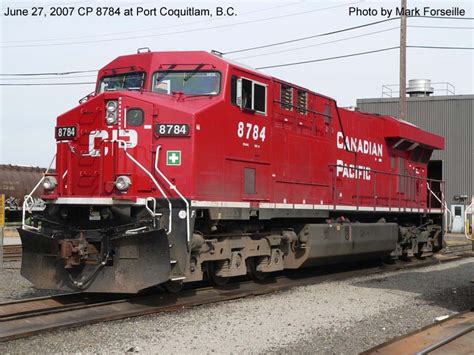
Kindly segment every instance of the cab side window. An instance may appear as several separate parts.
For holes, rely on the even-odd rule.
[[[231,87],[230,89],[231,103],[238,106],[243,110],[252,111],[266,115],[267,111],[267,85],[254,80],[232,76],[231,79]]]

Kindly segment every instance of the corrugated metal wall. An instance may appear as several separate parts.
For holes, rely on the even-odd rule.
[[[443,178],[446,182],[446,199],[449,204],[453,203],[453,195],[466,194],[471,197],[474,192],[474,146],[473,142],[474,132],[474,95],[454,95],[450,96],[414,97],[408,98],[408,121],[422,128],[445,137],[446,141],[446,149],[442,151],[435,151],[431,160],[443,160]],[[398,99],[390,98],[388,99],[357,99],[357,106],[361,111],[371,112],[398,117]]]

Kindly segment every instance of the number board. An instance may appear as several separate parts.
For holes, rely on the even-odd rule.
[[[6,195],[2,194],[0,196],[0,228],[3,227],[4,227],[5,223],[5,196]]]
[[[190,129],[188,124],[171,124],[164,123],[160,124],[155,125],[155,134],[158,136],[189,136],[190,132]]]
[[[56,141],[57,140],[71,140],[75,138],[76,136],[76,130],[77,130],[75,126],[66,126],[64,127],[56,127],[55,132]]]

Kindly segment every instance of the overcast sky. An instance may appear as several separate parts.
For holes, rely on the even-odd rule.
[[[148,47],[155,51],[172,50],[218,50],[224,52],[303,37],[363,24],[386,18],[381,16],[349,16],[349,6],[365,9],[395,8],[400,2],[382,1],[209,1],[63,1],[59,0],[41,1],[1,0],[1,24],[0,65],[2,74],[17,73],[56,72],[98,69],[119,55],[134,53],[138,47]],[[94,85],[66,86],[1,86],[0,163],[46,166],[54,154],[54,128],[57,116],[75,106],[78,100],[93,90]],[[399,54],[396,50],[361,56],[295,66],[267,69],[264,72],[335,98],[341,107],[355,105],[357,98],[380,97],[383,84],[398,83]],[[254,67],[316,59],[397,46],[399,41],[399,20],[394,20],[378,25],[319,38],[227,56]],[[182,8],[188,6],[213,9],[217,6],[234,6],[237,16],[224,18],[192,17],[81,17],[76,15],[71,17],[7,17],[2,15],[7,7],[30,9],[41,4],[46,9],[50,6],[91,6],[106,5],[124,8],[140,6],[150,8],[157,7]],[[474,94],[473,50],[442,50],[408,49],[407,79],[426,78],[436,82],[450,82],[455,86],[457,94]],[[408,45],[474,47],[472,29],[460,29],[409,27],[408,32]],[[474,27],[474,21],[409,18],[408,26]],[[77,74],[78,78],[64,79],[60,78],[40,79],[1,77],[0,83],[81,82],[95,81],[94,74]],[[466,11],[466,17],[474,17],[472,1],[431,1],[417,2],[408,0],[409,7],[429,5],[433,8],[447,8],[458,6]],[[379,33],[332,43],[324,43],[375,32]]]

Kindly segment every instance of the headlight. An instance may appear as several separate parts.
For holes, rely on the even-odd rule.
[[[112,124],[116,123],[117,119],[116,113],[107,113],[106,122],[108,125],[112,125]]]
[[[118,107],[118,105],[117,101],[108,101],[106,105],[106,108],[109,113],[112,113],[116,111]]]
[[[53,190],[55,189],[57,185],[57,181],[55,177],[51,176],[47,176],[49,177],[45,177],[43,181],[43,188],[46,190]]]
[[[106,104],[106,123],[109,125],[115,124],[117,121],[118,106],[118,102],[114,100],[110,101],[109,100]]]
[[[116,188],[121,191],[125,191],[128,190],[132,183],[130,178],[127,176],[120,176],[116,178],[115,184]]]

